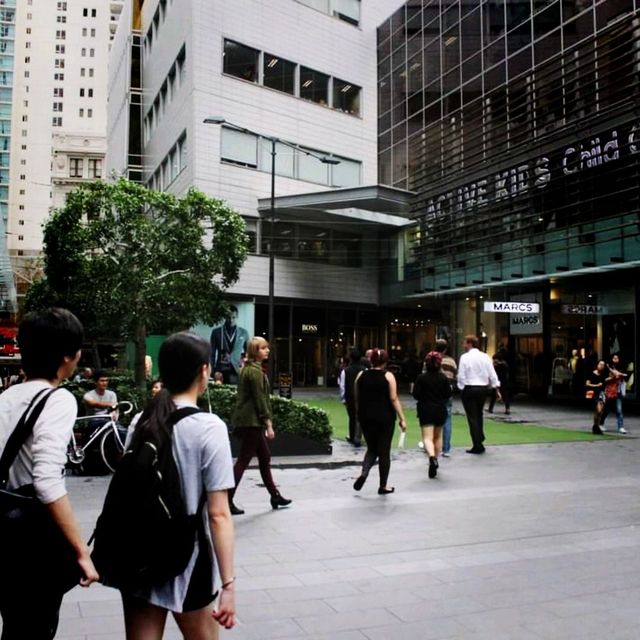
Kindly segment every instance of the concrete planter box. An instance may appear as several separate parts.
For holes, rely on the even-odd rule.
[[[332,454],[332,445],[329,443],[324,444],[301,436],[285,433],[276,433],[275,439],[269,443],[272,456],[293,456],[316,455],[328,455]],[[236,458],[240,450],[241,440],[233,435],[230,436],[232,455]]]

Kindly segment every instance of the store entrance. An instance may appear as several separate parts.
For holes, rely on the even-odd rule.
[[[293,365],[293,381],[295,386],[324,386],[325,382],[324,371],[325,371],[323,339],[319,337],[314,336],[312,337],[305,337],[295,338],[293,344],[292,357]]]
[[[513,385],[513,392],[540,397],[546,394],[545,382],[546,358],[544,354],[543,337],[537,335],[533,336],[516,336],[513,360],[511,364]]]

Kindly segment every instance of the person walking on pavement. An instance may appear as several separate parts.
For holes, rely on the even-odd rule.
[[[49,640],[56,635],[60,609],[65,589],[60,583],[59,566],[54,568],[57,558],[36,558],[41,550],[32,546],[50,543],[40,536],[53,537],[53,531],[58,528],[69,545],[71,568],[76,561],[80,585],[86,588],[99,578],[82,535],[66,491],[64,471],[67,447],[77,415],[77,402],[68,390],[60,389],[48,396],[31,432],[8,469],[7,489],[26,496],[34,494],[50,516],[52,531],[28,531],[25,539],[8,541],[4,530],[0,532],[0,611],[3,621],[2,640]],[[35,406],[34,402],[54,390],[65,379],[72,375],[79,359],[83,338],[83,326],[72,313],[64,309],[54,308],[46,311],[29,313],[19,325],[18,339],[26,381],[8,389],[0,396],[0,449],[4,455],[9,439],[23,416]]]
[[[466,451],[471,454],[481,454],[485,452],[485,448],[483,444],[485,437],[483,426],[483,410],[488,388],[496,388],[497,399],[501,398],[499,388],[500,384],[491,359],[487,354],[478,349],[479,341],[478,337],[474,335],[467,335],[464,342],[465,353],[461,355],[458,368],[457,384],[462,393],[462,403],[467,417],[472,443],[472,447]]]
[[[418,376],[414,385],[412,395],[417,401],[417,410],[419,423],[421,427],[424,450],[429,458],[429,465],[428,472],[429,478],[435,478],[438,470],[438,457],[442,448],[442,428],[447,418],[447,405],[451,399],[452,389],[448,378],[443,372],[441,367],[443,358],[441,352],[431,351],[425,356],[425,372]]]
[[[246,363],[240,371],[235,407],[232,417],[235,435],[241,439],[241,449],[234,467],[235,487],[229,491],[229,505],[232,515],[241,515],[245,512],[234,504],[233,499],[243,475],[253,457],[257,456],[262,480],[270,495],[270,502],[273,509],[289,506],[292,501],[283,497],[279,492],[272,478],[270,462],[271,456],[268,440],[273,440],[275,436],[272,420],[272,412],[270,396],[270,384],[262,368],[262,363],[268,359],[270,351],[268,342],[260,337],[254,337],[248,342],[246,354]]]
[[[609,377],[608,371],[604,359],[597,362],[596,368],[587,376],[585,383],[586,389],[585,397],[593,403],[594,409],[592,429],[592,433],[596,435],[603,435],[603,430],[600,423],[604,408],[605,402],[605,397],[604,393],[605,385]]]
[[[457,371],[457,366],[455,360],[447,353],[448,347],[447,340],[441,338],[435,341],[435,351],[442,354],[442,359],[441,370],[447,378],[453,390],[456,383]],[[443,434],[442,457],[449,457],[451,448],[452,424],[452,406],[453,400],[451,395],[446,402],[447,410],[447,417],[444,424]]]
[[[354,393],[355,381],[358,374],[367,368],[361,364],[362,357],[358,349],[352,348],[350,355],[350,361],[348,366],[341,371],[339,379],[339,384],[340,398],[345,406],[348,416],[348,421],[349,435],[346,440],[355,447],[360,447],[362,435],[359,423],[357,419]]]
[[[622,405],[623,391],[627,374],[621,371],[620,356],[617,354],[612,355],[608,365],[609,375],[605,384],[605,401],[604,408],[600,417],[600,427],[603,432],[605,420],[609,413],[615,411],[617,423],[617,431],[622,434],[628,433],[624,427],[624,418],[622,410]]]
[[[184,571],[167,581],[151,585],[137,585],[121,590],[127,640],[162,639],[167,616],[170,611],[185,639],[218,638],[218,624],[230,630],[235,624],[234,527],[228,507],[227,492],[234,482],[227,426],[213,413],[197,412],[178,420],[172,428],[171,447],[177,469],[187,515],[199,515],[203,524],[206,518],[208,532],[202,531],[193,542],[193,551]],[[167,421],[176,410],[197,407],[197,399],[207,388],[211,370],[211,352],[209,342],[195,334],[183,332],[170,335],[161,346],[158,357],[158,364],[164,388],[159,391],[140,417],[133,436],[132,449],[136,450],[145,435],[167,429]]]
[[[500,382],[500,392],[505,408],[505,414],[510,415],[510,374],[508,360],[508,356],[504,349],[500,349],[493,357],[493,365]],[[497,397],[496,389],[492,389],[489,395],[489,403],[488,412],[493,413]]]
[[[357,491],[361,490],[375,461],[379,462],[379,483],[378,494],[383,495],[393,493],[395,489],[387,485],[390,468],[390,452],[396,415],[399,419],[400,429],[406,432],[406,422],[401,404],[398,397],[396,380],[392,373],[386,371],[389,356],[385,350],[377,348],[371,350],[371,368],[359,373],[356,379],[355,391],[357,414],[367,445],[367,450],[364,457],[361,474],[356,480],[352,488]]]

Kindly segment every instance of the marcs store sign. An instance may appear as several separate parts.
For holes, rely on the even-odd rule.
[[[506,301],[484,301],[484,311],[494,313],[506,313],[529,314],[538,314],[540,311],[540,304],[536,302]]]

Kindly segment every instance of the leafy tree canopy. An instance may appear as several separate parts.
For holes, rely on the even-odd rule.
[[[44,226],[44,279],[34,284],[27,293],[27,309],[58,305],[71,309],[83,322],[89,338],[121,336],[136,343],[136,374],[143,370],[144,338],[148,332],[162,333],[185,329],[198,322],[213,323],[225,315],[224,290],[236,281],[246,256],[248,239],[241,216],[224,203],[193,189],[182,198],[151,190],[122,178],[115,183],[95,182],[82,186],[70,194],[64,207],[55,211]]]

